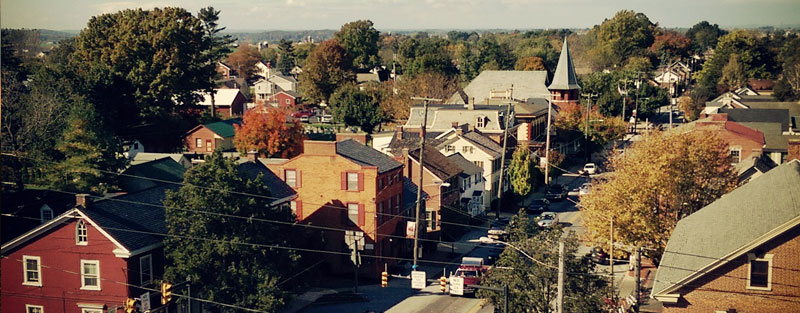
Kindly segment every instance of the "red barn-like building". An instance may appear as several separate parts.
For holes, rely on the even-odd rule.
[[[57,312],[84,313],[124,312],[123,308],[126,298],[137,298],[146,291],[140,287],[155,289],[160,282],[156,279],[162,276],[164,259],[162,238],[153,233],[167,233],[164,221],[164,209],[160,206],[168,187],[159,186],[136,193],[105,199],[92,203],[87,195],[79,195],[76,200],[76,207],[3,245],[2,249],[0,310],[4,312],[51,313]],[[153,306],[161,306],[156,299]]]

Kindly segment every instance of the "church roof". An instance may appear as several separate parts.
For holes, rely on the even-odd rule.
[[[575,72],[573,62],[569,50],[567,41],[565,37],[557,67],[551,83],[548,87],[549,90],[569,90],[580,89]]]

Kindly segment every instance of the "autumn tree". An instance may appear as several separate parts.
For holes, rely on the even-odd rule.
[[[507,312],[533,312],[542,313],[551,312],[558,293],[558,277],[559,241],[564,240],[566,256],[572,256],[578,253],[578,241],[574,233],[565,234],[562,228],[558,227],[548,231],[538,231],[534,221],[527,216],[523,209],[513,217],[508,229],[510,246],[505,247],[494,267],[490,268],[481,281],[481,285],[499,288],[508,287],[508,305]],[[608,292],[604,278],[594,272],[595,265],[587,258],[566,257],[564,265],[565,274],[564,285],[564,312],[605,312],[604,295]],[[504,301],[503,294],[494,291],[478,290],[475,296],[487,299],[498,309],[503,310]]]
[[[693,121],[697,119],[702,111],[705,105],[705,103],[696,102],[692,97],[688,96],[680,96],[677,101],[677,105],[678,109],[682,111],[684,115],[684,118],[688,121]]]
[[[544,64],[544,60],[540,57],[534,56],[529,57],[521,58],[517,60],[516,64],[514,69],[518,71],[547,71]]]
[[[388,84],[390,91],[389,96],[382,98],[380,104],[383,112],[387,120],[402,120],[407,119],[410,112],[410,107],[415,103],[410,97],[424,97],[447,100],[451,96],[458,90],[458,83],[454,77],[448,76],[435,72],[425,72],[415,76],[398,81],[396,85]],[[391,90],[395,88],[397,90],[396,94]]]
[[[780,55],[782,70],[782,74],[781,72],[782,79],[795,97],[800,97],[800,38],[795,37],[795,38],[787,40],[781,50]],[[794,97],[788,97],[787,97],[788,100]]]
[[[234,125],[235,130],[234,145],[240,154],[245,154],[252,151],[257,152],[259,156],[270,158],[276,157],[281,158],[290,158],[302,153],[303,130],[302,125],[297,121],[291,122],[287,122],[287,118],[288,112],[273,108],[258,107],[247,111],[243,117],[242,126]]]
[[[252,46],[248,43],[243,43],[232,53],[228,55],[227,62],[238,74],[240,76],[246,79],[252,76],[255,70],[255,64],[261,60],[261,55],[258,50],[258,49]]]
[[[296,252],[285,247],[293,247],[292,229],[287,224],[295,223],[295,218],[288,206],[274,206],[271,192],[262,180],[261,174],[252,178],[238,168],[235,160],[223,157],[221,152],[217,151],[203,161],[186,172],[182,187],[174,192],[168,192],[164,201],[167,228],[169,236],[165,237],[164,247],[167,264],[164,275],[165,281],[180,282],[191,276],[192,291],[219,302],[266,312],[277,312],[286,302],[287,293],[278,286],[286,273],[294,272],[299,258]],[[227,312],[228,308],[210,306],[213,312]],[[269,223],[262,220],[270,220],[278,223]]]
[[[511,164],[508,169],[510,182],[513,189],[514,193],[520,196],[527,196],[531,191],[536,182],[534,181],[535,165],[530,150],[527,145],[523,145],[516,148],[513,154]]]
[[[312,51],[307,58],[304,65],[303,70],[299,77],[299,88],[304,97],[318,103],[321,102],[327,102],[329,98],[338,87],[345,84],[355,82],[355,74],[352,70],[352,61],[347,54],[345,49],[334,39],[330,39],[323,42]]]
[[[691,45],[691,40],[685,36],[675,31],[669,30],[663,30],[659,29],[656,34],[652,45],[649,49],[657,56],[660,56],[664,54],[669,55],[670,58],[684,58],[689,56]]]
[[[353,60],[352,69],[370,69],[380,65],[381,61],[378,52],[378,42],[380,37],[379,33],[373,26],[372,20],[360,20],[344,24],[335,35],[335,38]]]
[[[330,103],[334,120],[343,122],[346,126],[358,126],[363,131],[367,133],[372,133],[376,127],[380,124],[383,119],[378,96],[374,90],[360,90],[359,87],[353,84],[347,84],[337,89],[335,93],[331,96]]]
[[[654,249],[648,254],[656,259],[660,257],[673,229],[678,221],[714,201],[735,187],[736,176],[731,166],[728,146],[715,132],[674,130],[662,133],[652,133],[626,150],[624,154],[615,156],[607,166],[616,174],[603,180],[595,181],[594,192],[581,198],[583,216],[588,238],[596,242],[607,242],[609,235],[609,223],[614,219],[614,240],[624,245],[648,247]]]

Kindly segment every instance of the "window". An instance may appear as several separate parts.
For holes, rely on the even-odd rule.
[[[483,128],[485,125],[485,117],[482,117],[480,116],[476,118],[476,126],[479,128]]]
[[[80,303],[78,304],[81,309],[81,313],[103,313],[103,305],[101,304],[82,304]]]
[[[474,161],[473,163],[479,167],[483,169],[483,161]]]
[[[138,150],[139,148],[139,144],[138,142],[134,142],[133,147],[134,150]]]
[[[76,245],[87,245],[88,241],[87,227],[84,221],[85,220],[79,220],[76,226]]]
[[[26,312],[29,313],[43,313],[43,306],[35,305],[30,305],[26,304]]]
[[[200,138],[196,138],[196,146],[197,148],[201,148],[203,145],[203,140]]]
[[[384,219],[384,202],[379,202],[378,205],[378,219],[379,225],[383,223]]]
[[[40,209],[40,215],[41,223],[44,223],[53,219],[53,211],[49,206],[45,204]]]
[[[355,203],[349,203],[347,209],[348,207],[348,217],[350,221],[357,225],[358,225],[359,219],[359,205]]]
[[[82,309],[81,313],[103,313],[103,309],[101,308],[82,308]]]
[[[86,290],[101,290],[100,285],[100,281],[99,260],[81,260],[81,289]]]
[[[382,178],[377,180],[377,186],[378,190],[382,190],[384,186],[384,181]]]
[[[392,214],[400,213],[401,197],[399,193],[396,197],[395,205],[396,211]]]
[[[297,216],[297,202],[295,201],[290,201],[290,206],[291,212]]]
[[[153,276],[152,269],[152,259],[151,255],[146,255],[139,258],[140,268],[140,282],[142,286],[149,284],[152,280]]]
[[[296,170],[285,170],[285,181],[287,185],[294,188],[298,187],[297,180],[297,174]]]
[[[207,152],[211,152],[212,150],[211,140],[206,140],[206,150]]]
[[[358,178],[358,173],[347,173],[347,185],[346,190],[355,191],[359,190]]]
[[[437,216],[435,211],[431,209],[426,209],[426,215],[427,229],[430,230],[436,230],[437,221],[436,220]]]
[[[454,152],[455,150],[455,146],[451,145],[446,145],[445,149],[447,153],[448,152]]]
[[[473,147],[471,146],[462,146],[462,152],[465,153],[472,153],[473,151]]]
[[[737,148],[732,147],[730,150],[730,153],[731,163],[736,164],[738,164],[741,160],[741,148],[735,147]]]
[[[766,290],[771,290],[771,272],[773,255],[769,254],[765,255],[762,257],[758,257],[753,253],[748,253],[748,266],[749,272],[747,289]]]
[[[23,265],[24,269],[23,285],[34,286],[42,286],[41,275],[41,262],[39,256],[23,256]]]
[[[285,104],[290,104],[290,99],[285,99]]]

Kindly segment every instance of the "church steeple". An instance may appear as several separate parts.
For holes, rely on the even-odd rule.
[[[548,88],[551,92],[553,103],[556,104],[563,103],[578,102],[578,91],[581,87],[578,83],[570,53],[566,37],[565,36],[558,64],[551,83]]]

